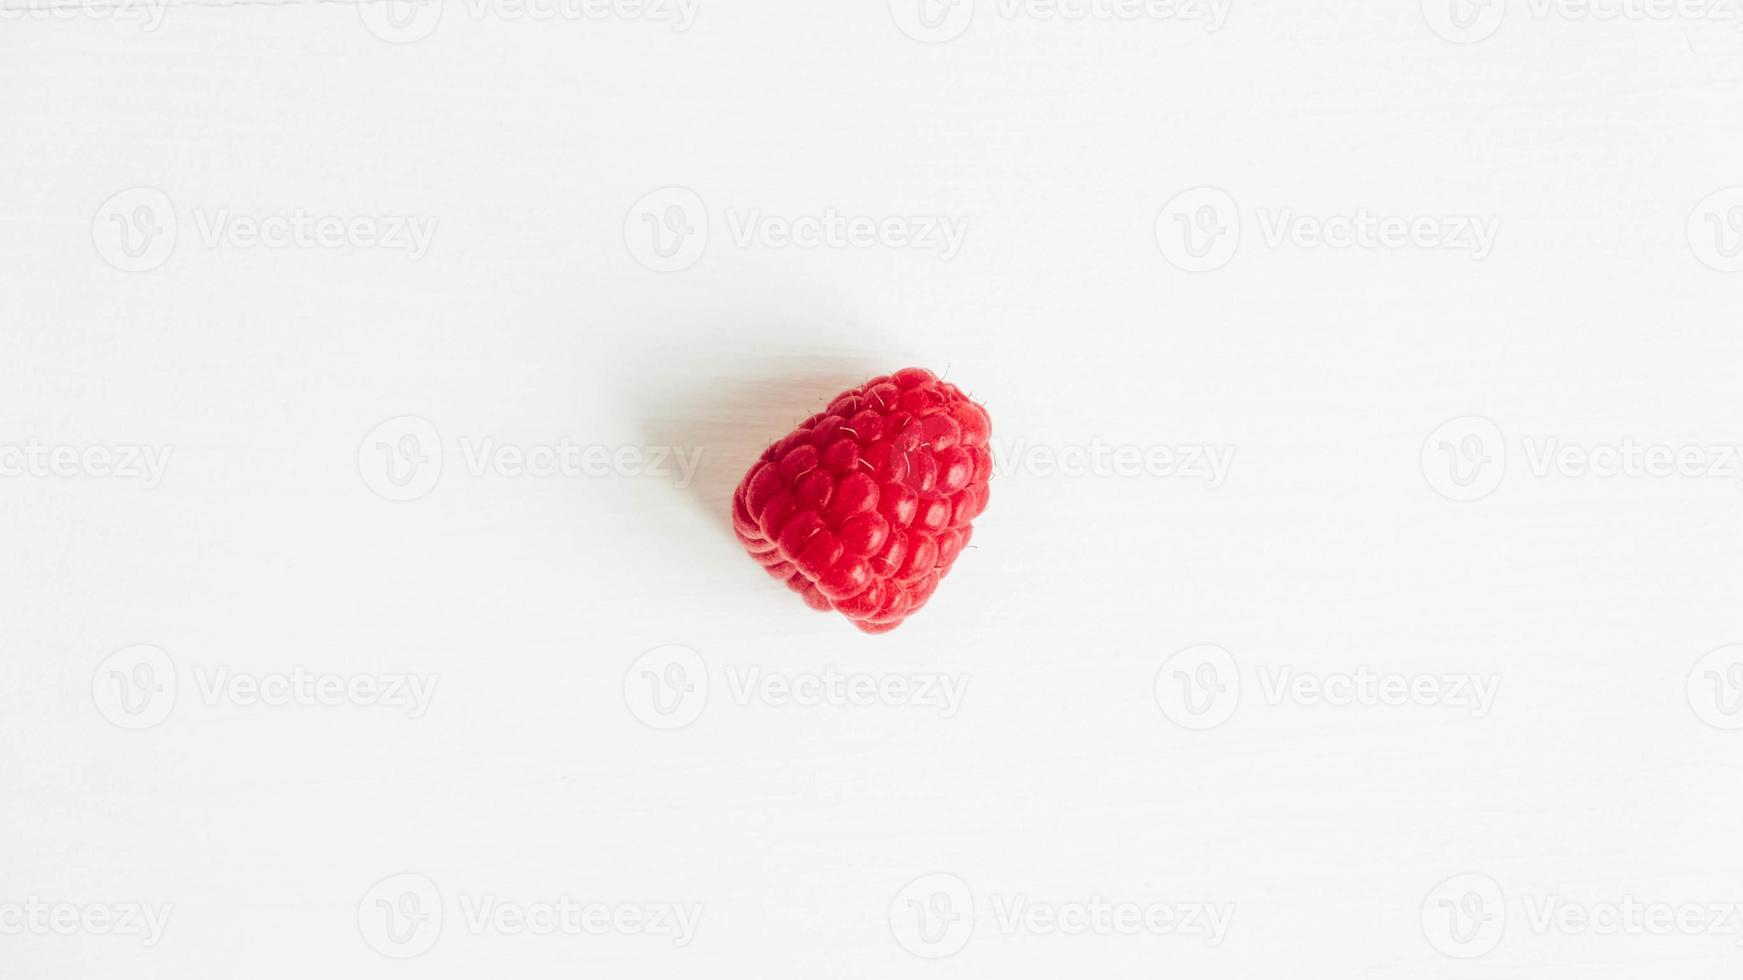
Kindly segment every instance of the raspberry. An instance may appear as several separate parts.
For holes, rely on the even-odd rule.
[[[867,633],[892,630],[925,604],[972,536],[972,520],[987,507],[991,462],[988,414],[953,385],[920,368],[909,368],[870,380],[835,397],[825,409],[770,446],[744,476],[733,497],[733,527],[752,558],[819,610],[837,610]]]

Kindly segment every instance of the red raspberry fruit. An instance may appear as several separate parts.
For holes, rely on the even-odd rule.
[[[973,519],[987,507],[991,463],[988,414],[953,385],[918,367],[871,379],[837,396],[827,408],[769,447],[746,474],[733,497],[733,527],[752,558],[819,610],[837,610],[866,632],[888,632],[924,605],[970,539]]]

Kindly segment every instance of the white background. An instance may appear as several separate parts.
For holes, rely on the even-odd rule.
[[[0,973],[25,978],[1174,976],[1736,978],[1743,918],[1667,934],[1605,934],[1543,911],[1742,903],[1743,652],[1738,612],[1743,340],[1743,31],[1734,19],[1544,6],[1238,0],[1211,24],[1196,9],[1069,19],[986,0],[924,28],[907,1],[703,0],[688,25],[642,13],[450,0],[440,8],[296,2],[59,7],[12,0],[0,30],[0,596]],[[1002,453],[989,512],[929,608],[888,636],[807,609],[745,559],[725,525],[730,489],[760,448],[845,386],[910,363],[933,367],[986,403]],[[487,901],[522,908],[567,897],[623,910],[701,905],[694,935],[506,935],[467,916]],[[917,686],[936,674],[967,687],[961,703],[791,704],[734,680],[834,672]],[[256,703],[211,679],[271,682],[297,671],[382,682],[413,673],[437,685],[427,705]],[[832,213],[918,231],[933,217],[967,225],[959,248],[783,244],[779,227]],[[1041,915],[1089,904],[1233,909],[1227,932],[1043,928]],[[480,443],[621,449],[607,469],[532,477],[469,461]],[[1225,480],[1178,468],[1055,467],[1105,448],[1232,451]],[[30,918],[32,902],[117,913],[134,902],[172,908],[157,938]],[[1364,670],[1429,693],[1405,703],[1328,703],[1280,678],[1337,684]],[[1627,442],[1725,466],[1691,476],[1602,469]],[[246,228],[303,217],[351,221],[328,239],[254,243]],[[1365,215],[1424,235],[1333,247],[1314,237]],[[417,255],[355,223],[408,217],[435,229]],[[659,447],[704,452],[694,479],[644,469]],[[131,446],[171,454],[156,480],[103,462]],[[671,716],[646,699],[669,676],[693,689]],[[1456,231],[1472,219],[1500,230],[1479,256]],[[1497,686],[1484,707],[1458,703],[1459,679]],[[909,900],[957,917],[922,922]]]

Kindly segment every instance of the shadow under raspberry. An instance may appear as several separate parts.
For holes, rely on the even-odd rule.
[[[660,375],[668,380],[637,392],[643,440],[650,446],[672,446],[687,452],[702,452],[691,484],[673,491],[684,494],[722,536],[735,541],[731,521],[732,494],[747,471],[769,445],[787,434],[808,416],[822,410],[838,394],[894,367],[865,358],[821,356],[811,353],[789,353],[774,357],[756,357],[758,371],[752,374],[734,372],[736,367],[748,368],[753,359],[742,355],[724,358],[715,364],[666,365]]]

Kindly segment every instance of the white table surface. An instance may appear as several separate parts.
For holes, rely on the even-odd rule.
[[[1242,1],[1214,10],[1102,6],[1075,20],[1001,0],[965,7],[751,0],[646,9],[453,0],[438,9],[328,2],[8,3],[0,64],[0,973],[21,978],[518,977],[1017,977],[1728,978],[1743,964],[1738,804],[1743,801],[1743,529],[1743,334],[1743,32],[1726,10],[1468,4]],[[891,635],[865,636],[767,581],[727,533],[727,495],[757,451],[844,386],[911,363],[934,367],[987,404],[1001,455],[989,512],[930,607]],[[514,466],[568,447],[571,464],[540,478]],[[837,237],[807,248],[781,237],[838,219]],[[674,448],[701,462],[690,477],[655,458]]]

